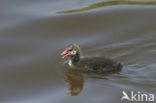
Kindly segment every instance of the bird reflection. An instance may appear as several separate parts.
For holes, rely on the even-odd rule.
[[[68,87],[69,93],[67,93],[68,95],[75,96],[79,94],[80,94],[83,89],[84,85],[84,75],[86,76],[87,74],[87,77],[97,79],[108,80],[108,79],[107,77],[111,74],[115,74],[113,73],[117,74],[117,76],[123,77],[122,75],[117,72],[101,73],[100,73],[96,74],[98,73],[86,72],[75,69],[69,68],[67,69],[66,67],[65,76],[66,74],[65,81],[66,82],[68,83]]]
[[[66,93],[72,96],[76,96],[76,95],[80,94],[83,88],[84,83],[84,79],[83,75],[80,71],[73,69],[67,69],[66,73],[65,71],[66,76],[65,80],[68,84],[68,87],[69,93]]]

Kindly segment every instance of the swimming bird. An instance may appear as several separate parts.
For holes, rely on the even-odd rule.
[[[82,58],[82,52],[80,47],[76,44],[72,44],[68,46],[61,54],[62,58],[69,57],[69,59],[68,64],[70,68],[74,68],[84,71],[88,71],[98,73],[102,73],[113,72],[120,71],[122,69],[122,65],[121,64],[114,61],[105,57],[87,57]]]

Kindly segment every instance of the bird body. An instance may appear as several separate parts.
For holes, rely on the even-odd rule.
[[[85,58],[81,58],[81,51],[79,46],[75,44],[73,44],[71,45],[65,49],[65,51],[61,54],[64,59],[67,55],[68,57],[69,55],[70,59],[68,63],[69,67],[78,69],[84,71],[88,71],[101,73],[112,72],[120,71],[122,69],[122,65],[121,64],[114,61],[110,59],[103,57],[93,57]]]

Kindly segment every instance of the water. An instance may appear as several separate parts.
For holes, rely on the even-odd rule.
[[[131,91],[140,91],[143,93],[152,93],[156,96],[156,77],[155,73],[156,63],[156,31],[155,27],[156,23],[156,5],[118,5],[94,8],[80,12],[64,13],[62,14],[56,13],[62,11],[76,9],[87,7],[94,4],[103,1],[101,0],[90,0],[86,1],[78,0],[74,1],[70,0],[66,1],[61,0],[45,1],[40,0],[32,1],[24,1],[14,0],[10,1],[0,1],[0,48],[0,91],[0,103],[67,103],[71,102],[82,103],[94,103],[121,102],[122,91],[130,92]],[[66,60],[63,60],[60,55],[67,45],[73,43],[79,44],[82,49],[85,56],[106,56],[124,64],[123,70],[119,73],[106,75],[90,74],[84,74],[72,70],[68,70],[68,67],[64,64]],[[74,91],[73,96],[69,95],[71,89]]]

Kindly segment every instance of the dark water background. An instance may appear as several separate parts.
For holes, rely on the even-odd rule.
[[[1,0],[0,3],[0,103],[76,103],[121,103],[122,91],[130,92],[131,91],[140,91],[143,93],[152,93],[156,96],[156,5],[121,5],[119,4],[112,6],[107,5],[100,8],[83,9],[83,12],[59,13],[59,12],[63,11],[88,7],[89,6],[104,0],[45,0],[47,1],[39,0]],[[120,74],[117,73],[108,75],[86,74],[76,73],[72,71],[67,71],[63,61],[59,54],[64,50],[67,45],[72,43],[78,43],[86,56],[106,56],[120,62],[124,65],[123,69]],[[72,85],[76,88],[77,92],[76,97],[65,94],[71,91],[68,90],[69,83],[65,83],[65,78],[70,80],[76,83]]]

